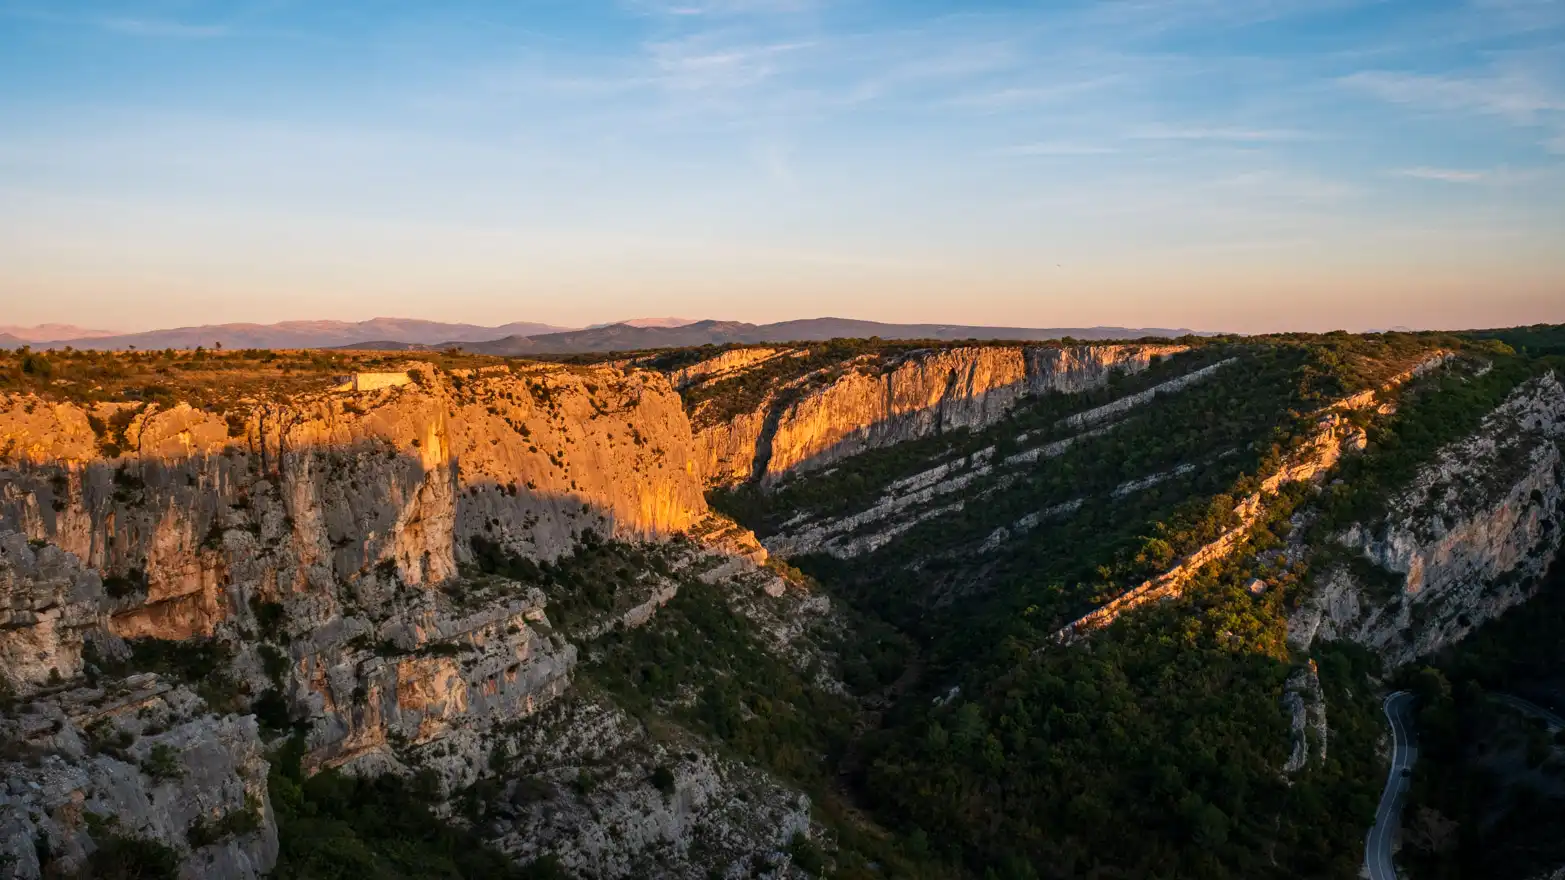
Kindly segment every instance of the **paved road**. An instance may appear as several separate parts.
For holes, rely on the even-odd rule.
[[[1495,694],[1494,698],[1511,706],[1529,716],[1543,720],[1551,733],[1565,729],[1565,717],[1542,706],[1522,698],[1508,694]]]
[[[1410,781],[1404,774],[1404,770],[1410,771],[1417,757],[1417,748],[1413,741],[1412,714],[1413,696],[1410,692],[1400,691],[1387,696],[1383,708],[1393,731],[1393,751],[1388,779],[1376,816],[1376,821],[1367,838],[1365,862],[1371,880],[1396,880],[1396,872],[1392,857],[1392,844],[1396,834]]]

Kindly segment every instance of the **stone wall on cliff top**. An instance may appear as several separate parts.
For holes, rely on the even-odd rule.
[[[1377,651],[1390,667],[1410,661],[1464,637],[1470,631],[1530,597],[1559,549],[1565,518],[1565,471],[1559,446],[1565,439],[1565,390],[1552,373],[1523,384],[1468,437],[1442,449],[1405,490],[1395,495],[1382,522],[1355,525],[1335,540],[1370,566],[1367,570],[1339,564],[1326,573],[1318,589],[1290,619],[1290,642],[1305,649],[1317,638],[1348,639]]]
[[[861,452],[956,429],[978,429],[998,422],[1025,396],[1052,392],[1077,393],[1104,385],[1115,371],[1138,372],[1159,358],[1185,351],[1184,345],[1134,345],[1052,346],[974,346],[917,351],[887,364],[855,363],[823,384],[813,375],[774,390],[758,408],[702,429],[696,437],[703,474],[710,485],[733,485],[756,477],[770,483],[788,473],[821,468]]]

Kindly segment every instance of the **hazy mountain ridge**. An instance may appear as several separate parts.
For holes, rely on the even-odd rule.
[[[582,353],[790,341],[821,341],[835,338],[1037,340],[1070,337],[1087,340],[1175,337],[1197,333],[1189,329],[1104,327],[1076,328],[1031,328],[974,326],[954,324],[896,324],[828,317],[796,320],[760,325],[737,321],[697,320],[669,317],[638,318],[576,330],[537,322],[515,322],[493,326],[386,317],[362,321],[300,320],[269,324],[239,323],[188,326],[121,334],[48,323],[33,327],[0,327],[0,346],[69,347],[94,350],[227,348],[234,349],[352,348],[366,350],[413,351],[460,347],[470,352],[505,356]]]
[[[25,344],[30,343],[48,342],[63,339],[83,339],[105,337],[116,335],[114,331],[101,330],[60,323],[45,323],[33,326],[9,325],[0,325],[0,344],[12,339],[19,340]]]
[[[493,327],[412,319],[382,317],[358,322],[323,320],[286,321],[273,324],[237,323],[169,328],[126,334],[44,339],[33,339],[13,333],[24,344],[91,349],[191,349],[202,347],[289,349],[341,347],[378,340],[416,344],[444,343],[459,344],[516,335],[545,334],[562,330],[557,326],[533,322],[514,322]]]
[[[435,345],[412,345],[391,340],[358,343],[356,348],[390,350],[413,350],[460,347],[469,352],[503,356],[519,356],[643,350],[720,345],[823,341],[844,338],[921,339],[951,341],[968,339],[1034,341],[1067,337],[1095,341],[1152,337],[1174,338],[1199,333],[1186,328],[1135,328],[1102,326],[1086,328],[1030,328],[937,324],[896,324],[826,317],[757,325],[744,322],[705,320],[677,327],[639,326],[624,323],[589,329],[533,335],[516,335],[476,343],[454,339]]]

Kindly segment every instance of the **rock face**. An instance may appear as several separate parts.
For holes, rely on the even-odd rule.
[[[0,717],[0,737],[8,746],[0,765],[5,787],[0,790],[0,853],[12,856],[14,877],[93,876],[92,854],[114,836],[153,841],[171,849],[180,862],[180,877],[259,878],[271,870],[278,858],[278,838],[267,792],[267,766],[254,717],[206,715],[200,698],[153,675],[135,675],[107,688],[83,688],[57,693]]]
[[[1560,444],[1565,437],[1565,391],[1552,373],[1521,385],[1472,435],[1445,448],[1388,506],[1388,515],[1379,523],[1356,525],[1336,539],[1368,566],[1338,566],[1329,572],[1316,595],[1305,602],[1290,621],[1290,641],[1306,647],[1317,637],[1349,639],[1376,650],[1390,665],[1402,664],[1461,638],[1477,626],[1530,597],[1560,545],[1565,504]]]
[[[779,356],[796,356],[806,353],[801,350],[792,350],[761,347],[733,349],[693,365],[673,371],[669,379],[676,389],[700,382],[729,377]]]
[[[1339,402],[1320,414],[1313,434],[1286,458],[1278,468],[1261,481],[1260,488],[1240,501],[1234,509],[1237,522],[1164,573],[1143,583],[1062,628],[1055,635],[1059,642],[1070,643],[1111,624],[1122,614],[1149,603],[1180,596],[1205,566],[1228,556],[1240,547],[1266,513],[1268,502],[1285,484],[1318,480],[1336,465],[1346,448],[1354,447],[1363,430],[1346,422],[1338,412],[1345,409],[1361,408],[1374,400],[1373,393]]]
[[[136,413],[124,435],[135,453],[115,458],[103,456],[85,410],[22,398],[0,399],[0,435],[10,439],[9,454],[0,467],[0,528],[64,551],[80,561],[78,571],[55,551],[24,563],[39,570],[0,569],[10,615],[35,616],[28,639],[59,626],[66,635],[83,615],[107,614],[107,629],[119,637],[183,638],[245,625],[254,599],[284,603],[299,630],[313,629],[389,598],[395,591],[443,582],[472,557],[473,537],[529,559],[551,559],[570,551],[584,532],[628,540],[654,539],[684,531],[708,515],[696,471],[688,426],[677,398],[655,373],[537,368],[521,375],[442,380],[356,395],[332,395],[245,406],[228,418],[182,406]],[[37,685],[51,669],[36,659],[6,669],[13,686]],[[106,596],[96,611],[81,604],[93,593],[91,569],[107,573]],[[67,641],[58,674],[80,673]],[[20,634],[0,640],[0,652],[18,649]]]
[[[275,694],[308,728],[306,766],[378,771],[416,765],[433,769],[447,792],[472,782],[483,769],[493,730],[535,712],[566,690],[577,649],[552,631],[541,591],[471,568],[479,548],[513,559],[548,561],[573,552],[587,537],[658,542],[708,519],[689,425],[677,395],[656,372],[534,366],[462,377],[412,363],[408,382],[359,393],[324,392],[286,400],[236,402],[226,413],[154,405],[93,411],[30,397],[0,398],[0,675],[5,691],[35,700],[44,714],[63,712],[59,687],[97,673],[90,657],[128,657],[127,640],[205,638],[234,647],[230,674],[243,694]],[[182,726],[142,736],[125,752],[135,758],[164,740],[195,757],[199,741],[217,748],[182,784],[149,782],[120,759],[53,750],[38,780],[0,807],[0,825],[30,853],[35,830],[59,837],[61,858],[74,865],[91,852],[92,834],[56,816],[97,803],[133,822],[126,832],[164,842],[185,855],[190,876],[258,876],[276,859],[275,829],[236,843],[190,849],[181,835],[192,814],[233,793],[236,778],[264,803],[265,768],[254,718],[230,716],[181,690]]]
[[[861,452],[960,428],[980,428],[996,423],[1024,396],[1054,392],[1075,393],[1105,385],[1113,373],[1144,370],[1156,358],[1170,356],[1186,349],[1171,345],[1106,345],[1065,347],[962,347],[915,352],[886,362],[869,355],[826,374],[815,373],[775,389],[757,409],[726,418],[700,431],[697,438],[705,479],[712,485],[731,485],[755,478],[767,484],[790,472],[821,468]]]
[[[514,751],[532,756],[532,763],[507,780],[493,830],[501,848],[526,862],[546,852],[555,854],[572,877],[708,877],[795,876],[787,868],[787,846],[795,834],[811,834],[810,799],[744,764],[711,754],[705,745],[691,738],[658,738],[640,722],[610,704],[586,698],[575,698],[554,704],[519,736]],[[649,780],[659,767],[669,773],[669,784],[662,791]]]
[[[1062,436],[1046,431],[1026,431],[1012,438],[1015,451],[1001,457],[998,446],[989,446],[885,484],[878,499],[853,513],[818,517],[805,512],[792,517],[764,541],[768,550],[785,557],[809,553],[824,553],[840,558],[851,558],[875,551],[923,522],[961,510],[967,505],[981,502],[1009,486],[1040,462],[1058,457],[1081,443],[1114,430],[1113,420],[1162,395],[1174,394],[1208,378],[1234,361],[1226,360],[1196,370],[1059,421],[1056,426]],[[1083,502],[1078,499],[1027,515],[1014,524],[997,530],[978,552],[988,552],[1016,534],[1024,533],[1043,521],[1070,514]],[[1114,497],[1121,497],[1157,484],[1164,478],[1156,475],[1119,488]]]

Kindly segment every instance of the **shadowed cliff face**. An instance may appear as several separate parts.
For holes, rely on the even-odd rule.
[[[819,469],[861,452],[958,429],[980,429],[1001,420],[1024,396],[1052,393],[1076,393],[1105,385],[1114,372],[1131,373],[1143,370],[1155,360],[1187,350],[1176,345],[1104,345],[1064,347],[1020,346],[959,347],[918,351],[894,357],[865,356],[770,387],[759,407],[713,420],[705,417],[712,401],[697,406],[691,415],[700,422],[714,421],[697,433],[698,452],[707,484],[725,486],[753,479],[769,484],[790,473]],[[693,382],[729,380],[769,358],[743,359],[726,352],[721,362],[686,369]]]
[[[551,560],[574,551],[585,537],[656,542],[686,531],[707,517],[686,416],[666,380],[655,373],[539,366],[466,380],[421,367],[421,383],[357,394],[322,393],[285,400],[242,402],[223,415],[184,406],[88,410],[23,396],[0,401],[0,604],[2,673],[9,692],[35,695],[131,654],[127,640],[214,638],[234,648],[230,673],[251,697],[272,692],[308,727],[306,764],[318,767],[354,762],[368,770],[396,763],[392,752],[445,740],[466,743],[435,763],[443,782],[452,787],[474,779],[473,742],[493,726],[531,714],[565,689],[577,649],[552,632],[539,590],[469,572],[476,542],[511,559]],[[276,853],[274,840],[250,854],[249,876]],[[116,425],[127,454],[110,456],[104,424]],[[246,742],[233,748],[256,752],[253,723]]]
[[[1405,489],[1390,499],[1383,519],[1355,524],[1333,539],[1362,564],[1334,566],[1323,578],[1318,593],[1307,600],[1290,621],[1290,640],[1306,649],[1316,638],[1350,639],[1378,652],[1390,666],[1400,665],[1460,640],[1473,630],[1533,595],[1559,549],[1565,520],[1565,472],[1560,449],[1565,437],[1565,390],[1552,372],[1522,385],[1468,437],[1442,448]]]

